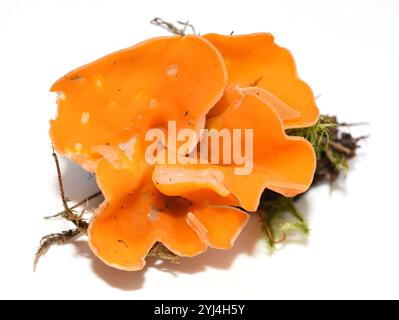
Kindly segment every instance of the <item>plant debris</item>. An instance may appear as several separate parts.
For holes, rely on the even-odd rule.
[[[311,143],[317,156],[317,164],[312,187],[321,182],[333,183],[340,175],[349,169],[348,161],[356,155],[356,151],[359,147],[358,142],[366,137],[354,138],[350,133],[342,132],[342,128],[353,124],[339,123],[335,117],[321,115],[317,125],[305,128],[287,130],[288,135],[302,136]],[[261,221],[261,225],[266,237],[268,245],[272,250],[278,244],[286,241],[291,231],[298,231],[302,234],[308,234],[310,230],[306,221],[295,205],[295,201],[304,195],[302,194],[291,199],[269,190],[265,190],[261,199],[258,211]],[[73,224],[73,229],[47,235],[42,238],[34,259],[34,270],[40,258],[54,245],[60,245],[68,243],[80,236],[86,236],[89,223],[84,214],[91,211],[86,207],[80,212],[76,211],[90,200],[101,195],[100,191],[73,206],[68,205],[69,200],[65,194],[60,167],[57,155],[53,150],[52,154],[55,161],[60,195],[64,210],[45,219],[57,217],[61,218]],[[176,35],[185,36],[189,28],[193,34],[197,34],[193,25],[188,22],[177,21],[179,27],[160,18],[155,18],[150,23],[163,28]],[[162,243],[158,242],[149,251],[148,256],[170,261],[174,263],[179,263],[179,257],[166,248]],[[256,86],[263,79],[260,77],[249,85]],[[117,240],[123,245],[128,246],[123,240]],[[184,115],[188,116],[188,110]]]
[[[39,247],[36,252],[34,257],[33,270],[35,271],[40,258],[45,255],[52,246],[57,245],[61,245],[69,243],[78,237],[83,235],[87,235],[87,231],[89,224],[84,218],[83,215],[86,209],[84,209],[81,213],[77,214],[76,209],[87,203],[91,200],[103,194],[99,191],[71,207],[68,204],[69,200],[65,193],[59,161],[57,155],[53,149],[52,155],[54,159],[56,167],[58,184],[60,195],[64,208],[64,210],[54,215],[45,217],[43,219],[48,219],[60,217],[71,223],[76,227],[59,233],[54,233],[44,236],[40,241]],[[165,260],[169,260],[173,263],[179,263],[179,257],[170,251],[158,241],[152,248],[149,253],[148,256],[154,257]]]
[[[332,184],[341,174],[346,173],[349,168],[349,160],[356,156],[356,152],[359,147],[359,141],[368,137],[366,136],[354,137],[349,133],[341,131],[343,127],[348,127],[356,125],[363,125],[364,123],[355,124],[339,123],[335,116],[331,116],[321,115],[318,123],[313,126],[305,128],[287,130],[288,135],[301,136],[308,140],[314,147],[317,157],[317,164],[313,182],[311,188],[320,183],[326,182]],[[273,251],[276,244],[282,243],[287,240],[287,233],[291,231],[297,231],[301,234],[308,235],[310,230],[306,221],[295,205],[295,201],[302,197],[303,194],[293,198],[288,198],[269,190],[265,190],[262,196],[258,212],[261,220],[261,227],[265,235],[269,249]]]
[[[181,36],[185,36],[187,28],[190,28],[193,34],[195,35],[196,33],[194,26],[187,21],[186,22],[178,21],[176,22],[180,25],[182,25],[182,29],[177,27],[172,23],[168,22],[162,19],[162,18],[157,17],[150,21],[151,25],[152,24],[160,27],[167,30],[169,32],[173,34]]]
[[[333,117],[322,115],[316,125],[306,128],[288,130],[287,134],[304,137],[312,143],[317,155],[317,165],[312,187],[319,183],[325,182],[332,183],[338,178],[340,174],[344,173],[349,169],[348,161],[356,156],[356,152],[359,147],[359,141],[366,138],[365,136],[355,138],[350,133],[342,132],[342,127],[352,126],[352,124],[340,123]],[[295,201],[304,195],[293,198],[288,198],[266,189],[262,196],[258,212],[261,220],[261,227],[265,235],[269,249],[273,250],[275,245],[286,241],[288,233],[295,231],[307,236],[310,230],[306,221],[295,205]],[[53,216],[45,217],[45,219],[60,217],[72,223],[75,228],[60,232],[47,235],[42,238],[34,259],[34,271],[40,258],[54,245],[61,245],[69,243],[78,237],[87,234],[88,222],[83,217],[84,209],[80,214],[75,211],[92,199],[101,196],[100,191],[73,206],[69,207],[68,200],[64,190],[61,171],[57,155],[53,150],[53,156],[55,161],[60,194],[64,210]],[[166,248],[161,243],[157,242],[150,251],[148,256],[170,261],[174,263],[179,263],[179,257]]]
[[[43,237],[40,241],[39,247],[34,256],[33,271],[35,271],[40,258],[45,255],[52,245],[61,245],[66,243],[70,243],[73,239],[82,234],[78,228],[74,228],[76,229],[71,229],[57,233],[49,234]]]
[[[161,259],[171,261],[171,262],[176,264],[180,263],[180,257],[176,255],[166,248],[162,243],[158,242],[152,247],[148,255],[150,257],[154,257],[158,259]]]

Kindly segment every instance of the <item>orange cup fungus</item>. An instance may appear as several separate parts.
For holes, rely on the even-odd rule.
[[[213,34],[163,37],[151,39],[130,48],[113,53],[69,73],[60,79],[50,89],[57,93],[58,115],[51,123],[50,135],[56,151],[67,156],[87,170],[94,173],[105,200],[95,213],[88,230],[89,243],[93,252],[108,265],[125,270],[139,270],[144,267],[147,254],[156,242],[160,242],[177,256],[191,257],[203,252],[208,246],[220,249],[230,249],[248,219],[248,213],[257,210],[261,194],[266,188],[290,197],[306,191],[312,182],[316,161],[313,148],[305,139],[286,135],[285,129],[309,126],[317,121],[319,113],[311,90],[297,75],[293,58],[287,50],[276,45],[271,34],[258,33],[249,35],[229,36]],[[219,163],[205,159],[199,163],[190,162],[192,151],[204,138],[200,132],[204,128],[227,131],[251,129],[253,136],[251,171],[246,174],[237,174],[240,165]],[[146,132],[154,127],[168,132],[168,121],[175,121],[177,131],[191,128],[197,134],[186,141],[187,151],[182,153],[178,143],[173,149],[164,139],[165,150],[176,155],[177,159],[189,161],[154,163],[146,162]],[[245,148],[245,139],[240,136],[238,144]]]

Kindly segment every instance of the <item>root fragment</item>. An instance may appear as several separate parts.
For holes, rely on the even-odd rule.
[[[83,235],[87,235],[87,231],[89,224],[83,217],[84,210],[78,214],[75,210],[91,200],[101,195],[102,193],[98,192],[81,201],[73,206],[69,207],[68,203],[69,201],[65,193],[59,161],[57,155],[53,149],[52,155],[54,159],[56,167],[60,196],[63,204],[64,210],[54,215],[45,217],[45,219],[50,219],[59,217],[74,224],[75,228],[60,232],[61,233],[54,233],[44,236],[40,241],[39,247],[36,252],[34,257],[33,270],[36,270],[40,258],[44,256],[53,245],[63,245],[69,243],[78,237]],[[157,242],[152,248],[149,253],[148,256],[170,261],[173,263],[179,263],[179,257],[166,248],[166,247],[159,242]]]
[[[36,252],[34,257],[33,270],[35,271],[38,263],[41,257],[44,256],[53,245],[62,245],[71,241],[81,235],[86,235],[89,223],[83,218],[84,210],[79,214],[74,210],[91,200],[101,195],[101,192],[97,192],[84,200],[71,207],[68,204],[69,200],[65,194],[61,171],[58,157],[53,147],[52,156],[53,156],[56,168],[60,195],[64,209],[64,210],[52,216],[45,217],[45,219],[60,217],[74,224],[75,228],[57,233],[48,234],[41,239],[38,250]]]
[[[41,239],[39,247],[36,253],[35,252],[33,267],[33,271],[36,271],[36,268],[40,258],[46,254],[50,248],[54,245],[62,245],[69,242],[78,236],[82,234],[81,233],[79,229],[75,228],[76,229],[72,229],[58,233],[49,234],[45,236]]]

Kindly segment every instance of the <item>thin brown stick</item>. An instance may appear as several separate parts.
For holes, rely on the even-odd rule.
[[[350,123],[341,122],[338,122],[337,125],[342,127],[346,127],[361,126],[366,126],[370,124],[367,122]]]
[[[45,219],[56,217],[61,217],[74,224],[76,228],[57,233],[53,233],[45,236],[41,239],[39,246],[34,257],[33,270],[35,271],[40,258],[47,253],[50,248],[54,245],[62,245],[72,241],[75,237],[86,234],[89,225],[86,221],[82,219],[82,214],[77,214],[72,211],[85,203],[101,195],[103,193],[98,192],[79,202],[73,206],[69,208],[67,197],[65,193],[60,166],[57,154],[53,148],[52,155],[55,161],[60,195],[64,206],[64,210],[52,216],[46,217]],[[179,263],[179,257],[173,253],[160,243],[158,241],[151,249],[148,255],[158,258],[171,261],[173,263]]]
[[[81,215],[79,215],[75,214],[71,208],[70,209],[67,202],[67,198],[65,194],[61,171],[59,162],[58,157],[53,147],[53,150],[52,155],[55,161],[57,173],[57,177],[59,186],[59,190],[63,205],[65,210],[62,212],[60,212],[60,216],[73,223],[81,232],[82,233],[86,233],[86,232],[88,228],[88,223],[82,219]]]
[[[331,140],[329,140],[328,143],[329,147],[330,146],[337,151],[343,153],[349,157],[351,157],[355,154],[355,150],[344,146],[341,144]]]
[[[250,87],[256,87],[258,84],[263,78],[262,76],[258,78],[249,84]]]
[[[65,211],[66,211],[70,210],[68,206],[67,199],[65,195],[64,186],[63,184],[61,171],[59,162],[58,157],[53,146],[52,151],[52,155],[54,159],[56,166],[58,183],[59,187],[59,190],[62,201]]]
[[[59,160],[54,148],[52,154],[55,162],[57,174],[57,178],[59,187],[59,191],[64,208],[64,211],[60,212],[55,215],[50,217],[46,217],[46,219],[59,216],[73,223],[76,228],[65,231],[59,233],[55,233],[47,235],[42,238],[40,242],[39,247],[35,254],[33,268],[35,272],[39,260],[43,255],[47,253],[51,246],[64,244],[70,241],[79,235],[86,234],[89,225],[82,217],[84,211],[80,214],[76,214],[73,210],[77,208],[86,202],[100,195],[101,191],[96,193],[83,200],[71,207],[68,206],[68,201],[65,193],[61,170]]]
[[[83,200],[82,200],[68,209],[73,210],[79,207],[85,203],[86,203],[93,199],[98,197],[99,196],[103,194],[101,193],[103,192],[99,191],[95,193]],[[44,219],[50,219],[54,218],[59,217],[65,214],[65,210],[63,211],[57,213],[57,214],[49,216],[44,217]]]
[[[282,233],[281,238],[277,240],[276,240],[270,227],[268,223],[260,211],[259,213],[268,238],[273,244],[277,244],[282,243],[286,241],[286,233]]]
[[[365,135],[361,136],[353,139],[357,142],[361,140],[367,139],[371,136],[367,135]]]
[[[70,208],[71,209],[75,209],[79,207],[85,203],[88,202],[93,199],[98,197],[99,196],[103,194],[101,193],[103,192],[99,191],[95,193],[83,200],[82,200]]]

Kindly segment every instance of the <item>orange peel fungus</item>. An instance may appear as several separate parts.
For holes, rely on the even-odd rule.
[[[312,182],[316,161],[314,150],[305,139],[285,135],[286,128],[310,126],[318,120],[318,112],[311,89],[297,76],[293,59],[288,51],[276,45],[271,35],[260,33],[251,35],[227,36],[213,34],[163,37],[151,39],[130,48],[113,53],[69,73],[60,79],[51,87],[51,91],[57,92],[58,114],[51,122],[50,136],[57,152],[67,156],[87,170],[94,173],[105,200],[95,212],[88,229],[89,245],[93,252],[108,265],[124,270],[141,270],[144,266],[146,257],[155,243],[160,242],[177,256],[191,257],[205,251],[208,246],[219,249],[230,249],[249,218],[248,212],[257,211],[261,194],[266,188],[290,197],[306,191]],[[191,161],[196,153],[202,158],[196,147],[209,138],[201,133],[204,128],[227,132],[251,130],[253,137],[251,170],[243,174],[236,174],[243,164],[215,162],[210,150],[208,159],[195,163]],[[156,128],[167,133],[169,120],[176,122],[176,131],[190,129],[197,134],[187,139],[185,152],[179,149],[180,142],[171,147],[168,140],[162,140],[164,151],[175,155],[179,162],[147,163],[146,150],[150,144],[146,139],[146,131]],[[243,151],[246,147],[246,140],[241,136],[236,142]],[[224,160],[224,153],[220,151],[217,160]],[[230,158],[234,157],[234,150],[230,148]]]
[[[237,87],[241,88],[256,87],[256,90],[250,89],[251,94],[261,95],[280,115],[286,128],[295,128],[311,126],[317,122],[319,114],[312,91],[308,85],[298,77],[294,60],[291,54],[288,50],[277,45],[274,41],[274,37],[268,33],[256,33],[244,35],[232,35],[208,34],[203,36],[214,44],[224,58],[228,73],[229,80],[228,89],[233,90]],[[221,113],[230,105],[236,103],[241,97],[230,93],[225,95],[210,112],[210,116]]]

